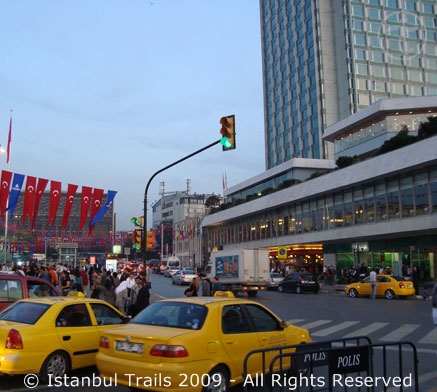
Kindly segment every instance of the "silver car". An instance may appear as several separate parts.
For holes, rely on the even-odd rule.
[[[279,284],[284,278],[284,276],[282,274],[278,273],[270,273],[270,283],[269,288],[272,289],[277,289],[279,285]]]
[[[196,272],[194,270],[190,269],[184,269],[176,272],[172,277],[172,282],[173,284],[182,285],[188,285],[192,283],[193,278],[197,276]]]

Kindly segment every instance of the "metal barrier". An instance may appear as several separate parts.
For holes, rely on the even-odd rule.
[[[354,337],[346,339],[342,339],[282,347],[254,350],[247,354],[244,362],[243,381],[243,387],[246,392],[248,387],[263,387],[259,390],[268,391],[342,391],[394,392],[411,391],[419,392],[417,358],[417,352],[414,344],[407,342],[372,344],[368,337]],[[262,363],[262,375],[256,375],[256,386],[248,371],[248,361],[256,355],[261,355]],[[266,355],[270,355],[270,360],[266,368]]]
[[[292,372],[298,372],[302,368],[321,366],[327,365],[327,357],[322,353],[334,346],[345,347],[351,346],[353,347],[372,344],[370,338],[366,336],[358,336],[354,337],[299,344],[253,350],[246,355],[243,366],[243,380],[246,380],[249,375],[247,369],[250,358],[257,355],[261,356],[262,375],[257,375],[267,381],[270,360],[267,368],[266,359],[266,354],[277,353],[280,360],[279,371],[284,371],[284,365],[282,361],[285,357],[287,353],[300,353],[292,364]],[[247,384],[243,384],[244,392],[247,392]],[[265,383],[266,387],[269,384]]]

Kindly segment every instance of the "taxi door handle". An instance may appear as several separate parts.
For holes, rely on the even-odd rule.
[[[68,336],[64,336],[61,338],[65,341],[67,341],[71,339],[71,336],[70,336],[66,335]]]

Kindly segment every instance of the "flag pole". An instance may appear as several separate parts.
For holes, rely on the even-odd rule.
[[[5,224],[4,245],[4,266],[6,266],[7,260],[7,248],[8,226],[8,219],[9,211],[8,213],[9,195],[8,198],[5,211]],[[7,147],[6,154],[6,161],[8,168],[9,172],[10,170],[10,154],[11,144],[12,134],[11,136],[12,130],[12,115],[13,109],[11,109],[10,112],[10,119],[8,135]]]

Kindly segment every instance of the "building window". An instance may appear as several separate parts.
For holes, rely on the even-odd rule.
[[[356,34],[354,36],[354,43],[357,45],[361,45],[365,46],[366,44],[366,37],[364,35]]]

